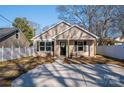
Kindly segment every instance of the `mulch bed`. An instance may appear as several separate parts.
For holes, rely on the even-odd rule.
[[[87,57],[82,57],[84,56],[80,57],[70,58],[65,58],[64,63],[71,64],[71,63],[76,64],[81,64],[79,63],[84,64],[113,64],[117,65],[122,66],[124,67],[124,60],[121,60],[117,59],[104,56],[98,55],[95,57],[89,57],[91,58]],[[71,60],[70,61],[70,59],[71,59]]]
[[[2,87],[6,87],[11,85],[11,81],[23,74],[39,65],[44,64],[52,63],[54,62],[54,58],[50,56],[48,57],[44,57],[39,56],[35,57],[26,57],[18,59],[8,61],[4,62],[0,62],[0,86]]]

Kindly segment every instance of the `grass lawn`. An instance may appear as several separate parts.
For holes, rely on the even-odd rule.
[[[99,55],[96,55],[96,57],[90,57],[92,58],[86,57],[80,57],[70,58],[72,59],[68,58],[70,59],[66,58],[65,57],[64,63],[66,63],[71,64],[69,63],[78,64],[113,64],[117,65],[122,66],[124,67],[124,60],[121,60],[107,57]]]
[[[52,57],[43,57],[40,56],[36,57],[28,57],[12,60],[10,61],[0,62],[0,86],[6,87],[4,86],[9,86],[11,85],[11,81],[13,80],[22,74],[28,71],[29,70],[30,70],[41,64],[45,64],[54,62],[54,58]]]

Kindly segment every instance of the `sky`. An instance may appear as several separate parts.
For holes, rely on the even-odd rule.
[[[51,25],[57,22],[58,21],[59,21],[58,17],[58,13],[56,12],[56,8],[57,6],[52,5],[48,5],[32,6],[27,6],[29,5],[25,6],[23,5],[17,6],[7,5],[9,6],[0,5],[0,14],[7,18],[11,21],[12,21],[17,17],[26,17],[28,21],[29,20],[32,21],[40,25],[41,27],[42,28],[46,26]],[[0,27],[10,27],[11,25],[11,23],[7,22],[7,21],[0,17]],[[36,34],[39,34],[40,32],[41,31],[37,31]]]

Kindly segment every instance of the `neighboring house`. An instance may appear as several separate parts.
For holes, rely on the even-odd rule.
[[[72,25],[64,21],[62,21],[55,24],[49,28],[45,31],[41,33],[42,34],[36,36],[32,38],[34,47],[36,47],[34,48],[38,50],[41,55],[45,55],[50,53],[51,55],[56,56],[61,56],[61,55],[69,57],[72,56],[90,56],[92,57],[96,55],[96,41],[98,37],[95,35],[86,30],[81,27],[77,25]]]
[[[124,38],[121,38],[121,36],[117,37],[114,39],[116,41],[115,45],[124,45]]]
[[[24,35],[19,29],[15,28],[0,28],[0,47],[2,47],[2,46],[7,48],[14,47],[29,47],[30,44],[26,37]]]

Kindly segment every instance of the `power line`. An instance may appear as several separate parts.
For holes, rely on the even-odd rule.
[[[10,23],[14,23],[2,15],[0,14],[1,17]]]
[[[4,19],[10,23],[12,24],[14,23],[7,18],[0,14],[0,17]],[[33,34],[35,35],[35,32],[33,30],[34,33]],[[16,24],[15,21],[14,24]],[[33,24],[34,24],[34,23],[33,22]],[[21,25],[21,24],[20,23],[20,25]],[[18,27],[18,29],[19,29],[19,28]]]

